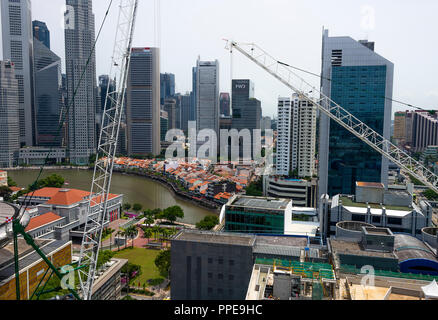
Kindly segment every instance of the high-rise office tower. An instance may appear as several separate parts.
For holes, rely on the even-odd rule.
[[[131,63],[128,77],[127,98],[127,127],[128,155],[146,155],[151,153],[155,155],[160,154],[160,77],[159,48],[132,48]]]
[[[45,22],[37,21],[37,20],[32,22],[33,36],[35,38],[41,42],[49,49],[50,49],[50,32]]]
[[[166,111],[162,110],[160,112],[160,140],[163,141],[161,142],[166,141],[166,135],[168,131],[169,127],[168,126],[168,114]]]
[[[321,82],[322,92],[387,139],[390,138],[391,117],[392,101],[386,98],[392,98],[394,64],[374,52],[374,43],[366,41],[356,41],[349,37],[329,37],[328,30],[324,30],[322,48],[322,78]],[[354,194],[356,181],[373,182],[381,182],[387,185],[388,177],[388,160],[375,151],[322,113],[320,120],[319,173],[319,193],[332,195],[339,194]]]
[[[220,93],[220,113],[221,117],[222,115],[227,117],[230,116],[231,112],[230,111],[231,108],[230,103],[230,94],[228,93]]]
[[[219,130],[219,61],[201,61],[199,58],[197,62],[196,83],[196,100],[197,128],[198,132],[204,129],[212,129],[218,136]]]
[[[164,101],[164,105],[163,109],[168,115],[168,130],[173,129],[178,129],[178,123],[181,121],[178,121],[178,117],[177,100],[175,99],[165,99]]]
[[[288,176],[293,174],[300,178],[308,177],[312,177],[315,171],[316,119],[316,107],[311,103],[306,100],[300,98],[295,93],[292,98],[279,98],[278,109],[278,117],[277,128],[278,132],[277,143],[277,167],[276,169],[277,175]]]
[[[245,155],[249,152],[252,159],[253,153],[253,138],[254,140],[253,130],[260,129],[260,124],[262,112],[261,107],[261,102],[254,97],[254,83],[249,80],[232,80],[232,128],[236,129],[240,132],[241,130],[248,129],[250,133],[251,141],[249,145],[244,143],[239,142],[240,157]]]
[[[96,96],[97,91],[95,53],[92,51],[95,38],[95,19],[92,10],[92,0],[66,0],[67,8],[66,16],[74,15],[74,24],[69,27],[65,28],[65,46],[68,101],[69,108],[68,113],[68,145],[70,161],[75,164],[87,164],[89,161],[89,156],[96,152],[96,132],[95,121],[96,105],[97,101]],[[69,8],[73,9],[71,13]],[[91,58],[88,62],[88,60],[91,54]]]
[[[21,146],[30,146],[34,145],[35,139],[35,113],[33,103],[33,42],[31,12],[31,5],[30,0],[23,0],[19,1],[1,1],[1,17],[2,33],[3,59],[13,61],[15,68],[15,74],[18,81],[19,99],[19,118],[20,140]]]
[[[34,68],[35,92],[36,132],[36,144],[39,146],[61,146],[62,142],[62,131],[60,128],[60,122],[62,107],[62,87],[61,64],[61,58],[51,51],[48,47],[38,40],[34,38]]]
[[[410,133],[411,135],[409,139],[410,140],[411,150],[414,152],[424,152],[428,146],[434,146],[438,145],[438,117],[436,113],[432,113],[428,111],[424,110],[407,111],[406,113],[411,115],[405,120],[411,122],[408,124],[411,128]]]
[[[180,129],[185,132],[188,132],[188,122],[192,120],[190,115],[191,109],[191,97],[190,93],[186,93],[188,94],[177,96],[177,104],[179,105],[180,119]]]
[[[191,121],[195,121],[197,120],[197,116],[196,111],[197,113],[197,67],[193,67],[192,70],[192,83],[191,102],[190,119]]]
[[[114,92],[116,89],[116,83],[115,79],[110,79],[108,75],[103,75],[99,76],[99,101],[98,108],[96,112],[102,114],[104,110],[105,106],[106,98],[108,92]]]
[[[0,131],[0,167],[6,168],[15,166],[20,146],[19,123],[19,92],[18,81],[15,76],[14,65],[11,61],[0,61]]]
[[[165,99],[169,98],[173,98],[175,95],[175,75],[170,73],[166,73],[164,74],[160,74],[160,97],[161,105],[165,105],[164,104]]]

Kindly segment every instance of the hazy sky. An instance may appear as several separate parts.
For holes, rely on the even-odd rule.
[[[350,36],[356,40],[367,39],[376,43],[375,51],[395,64],[394,87],[394,98],[425,108],[438,109],[438,85],[436,74],[438,70],[438,42],[436,36],[438,28],[438,0],[370,0],[366,1],[358,0],[140,0],[134,45],[145,47],[161,45],[161,73],[170,72],[176,74],[176,89],[180,92],[191,91],[191,70],[199,54],[202,60],[220,60],[220,91],[230,91],[230,54],[225,49],[223,38],[244,42],[254,42],[282,61],[320,74],[322,27],[328,28],[330,36]],[[248,78],[254,81],[256,98],[261,99],[264,116],[276,113],[278,96],[291,95],[290,90],[238,53],[235,53],[233,78]],[[45,21],[50,29],[52,50],[64,59],[63,6],[66,0],[32,0],[33,19]],[[108,73],[119,0],[114,0],[114,4],[97,46],[97,75]],[[93,7],[96,17],[96,29],[100,26],[109,0],[93,0]],[[393,111],[407,109],[394,103]],[[161,11],[160,24],[156,18],[156,11]],[[156,37],[158,24],[161,37]],[[318,78],[312,78],[316,86],[319,82]],[[156,10],[159,1],[160,10]]]

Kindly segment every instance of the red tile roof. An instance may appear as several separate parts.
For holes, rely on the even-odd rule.
[[[26,232],[28,232],[45,225],[63,218],[53,212],[49,212],[36,217],[35,217],[31,219],[28,225],[25,229]]]
[[[87,197],[90,193],[85,191],[74,189],[59,189],[59,190],[48,202],[47,200],[47,204],[62,205],[70,205],[83,201],[85,197]]]
[[[58,188],[51,188],[47,187],[34,191],[36,192],[31,192],[25,195],[26,196],[31,197],[29,196],[37,197],[41,197],[50,198],[54,196],[60,189]]]

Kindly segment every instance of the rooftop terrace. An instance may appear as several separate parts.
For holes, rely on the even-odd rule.
[[[199,242],[217,243],[235,245],[252,246],[255,240],[255,236],[242,234],[242,235],[226,233],[203,232],[199,231],[193,231],[185,230],[175,236],[174,240],[186,241]]]
[[[367,208],[369,205],[371,209],[382,209],[382,207],[384,207],[388,210],[403,211],[412,211],[412,208],[404,206],[396,206],[384,205],[369,203],[362,203],[356,202],[351,199],[347,197],[340,197],[341,202],[342,200],[342,205],[348,207]]]
[[[260,198],[254,197],[240,196],[233,201],[231,205],[233,206],[237,206],[254,208],[258,208],[274,210],[284,210],[290,202],[291,200],[282,199],[268,198]]]

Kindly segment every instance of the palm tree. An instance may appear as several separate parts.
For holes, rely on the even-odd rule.
[[[144,223],[147,224],[148,227],[151,227],[149,226],[155,222],[155,221],[153,217],[149,215],[148,214],[145,218]]]
[[[116,234],[116,238],[122,235],[122,232],[119,230]],[[118,249],[119,252],[120,250],[120,243],[121,242],[117,241]]]
[[[133,240],[137,233],[137,231],[136,226],[132,225],[124,230],[126,238],[130,238],[132,241],[132,249],[134,246],[134,240]],[[127,241],[126,242],[127,244]]]
[[[152,230],[149,228],[144,228],[144,238],[148,239],[148,244],[149,242],[150,237],[151,239],[152,234]]]
[[[125,238],[125,250],[127,247],[127,240],[128,234],[127,229],[121,229],[121,231],[119,231],[121,236],[124,236]]]

